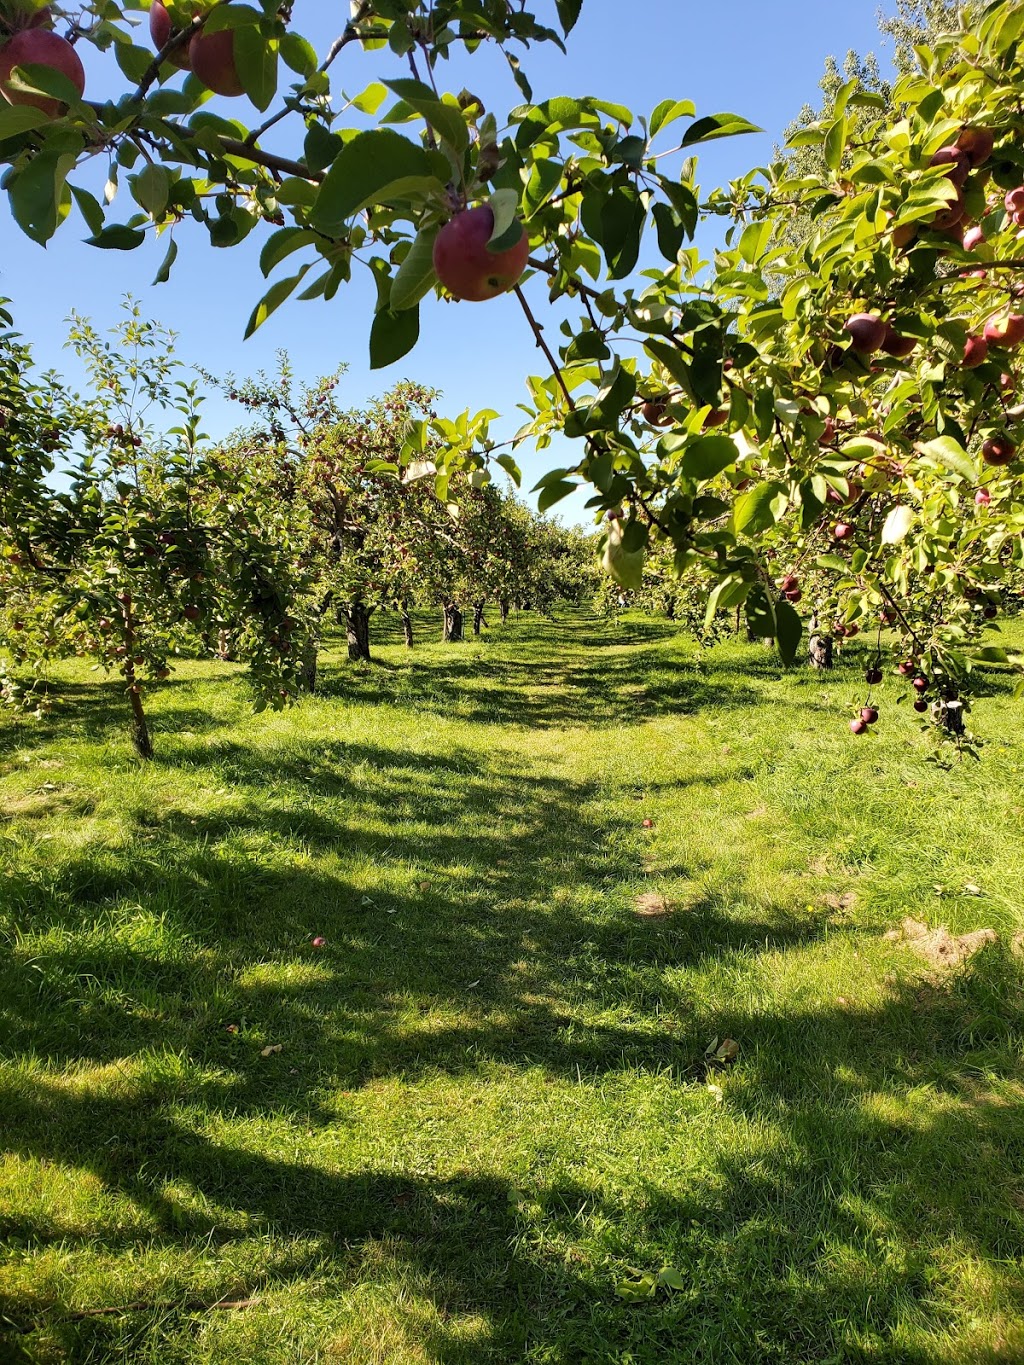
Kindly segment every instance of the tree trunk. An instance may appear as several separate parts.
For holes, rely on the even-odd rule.
[[[474,607],[473,630],[474,636],[480,636],[482,627],[486,627],[486,622],[484,618],[484,601],[476,602]]]
[[[299,674],[299,683],[301,688],[311,694],[315,692],[318,672],[318,642],[310,637],[304,643],[301,656]]]
[[[831,670],[833,666],[833,641],[830,636],[815,633],[810,635],[808,645],[810,663],[817,669]]]
[[[126,649],[126,657],[123,669],[131,712],[130,734],[133,746],[138,757],[146,761],[152,760],[154,751],[141,696],[141,690],[136,678],[134,659],[135,635],[132,608],[130,603],[123,607],[124,629],[124,641]]]
[[[230,636],[228,631],[223,629],[218,632],[218,639],[217,656],[222,661],[234,661],[236,657],[235,651],[232,646]]]
[[[463,626],[463,614],[459,606],[452,601],[444,604],[443,642],[460,642],[464,639]]]
[[[414,644],[412,618],[407,604],[403,604],[401,610],[401,621],[403,632],[405,647],[412,648]]]
[[[676,600],[674,597],[670,597],[667,602],[665,608],[665,615],[668,620],[673,621],[676,619]]]
[[[369,631],[370,613],[364,602],[358,600],[349,604],[343,609],[347,632],[348,656],[350,661],[371,660]]]
[[[501,598],[499,602],[500,619],[502,624],[506,624],[509,616],[510,606],[509,602],[507,598]]]

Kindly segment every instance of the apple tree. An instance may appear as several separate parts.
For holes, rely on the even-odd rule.
[[[371,271],[378,301],[368,327],[371,364],[390,365],[416,346],[420,311],[439,295],[478,304],[511,287],[545,365],[529,382],[529,418],[518,438],[543,448],[556,434],[575,442],[575,459],[540,480],[541,511],[582,485],[603,528],[605,566],[624,588],[639,586],[648,550],[664,542],[681,577],[705,574],[713,585],[707,615],[743,609],[753,635],[775,640],[784,660],[796,658],[804,626],[793,589],[782,588],[768,552],[780,535],[804,565],[831,576],[831,591],[846,622],[892,613],[895,657],[910,662],[926,709],[956,731],[973,667],[1014,661],[991,642],[1002,586],[1022,558],[1016,349],[1024,340],[1018,234],[1024,224],[1020,38],[1024,28],[1022,0],[972,5],[970,27],[916,47],[914,65],[886,95],[852,78],[839,87],[826,116],[801,129],[792,141],[821,155],[757,168],[721,189],[701,190],[694,155],[706,141],[752,130],[741,114],[703,114],[674,94],[639,115],[611,99],[559,96],[535,104],[520,58],[531,43],[568,41],[583,0],[554,0],[541,14],[497,0],[354,0],[348,22],[322,56],[294,29],[288,4],[188,3],[145,7],[108,0],[73,10],[11,0],[0,77],[10,108],[0,112],[0,151],[14,220],[41,243],[77,215],[99,249],[135,250],[157,235],[169,244],[158,278],[167,278],[186,218],[226,248],[259,231],[262,272],[272,281],[249,321],[253,331],[292,293],[327,307],[357,269]],[[518,82],[523,102],[499,117],[469,91],[446,92],[440,79],[452,50],[499,53]],[[432,459],[442,500],[456,475],[483,474],[493,453],[482,425],[469,424]],[[357,53],[386,51],[399,75],[342,98],[332,78],[343,51],[349,84]],[[90,42],[117,63],[102,99],[86,98],[71,50]],[[700,221],[717,222],[721,245],[705,260],[691,244]],[[107,178],[102,196],[90,189],[90,163],[101,157]],[[231,119],[205,106],[212,92],[235,100]],[[420,420],[398,464],[423,455]],[[784,231],[797,218],[812,226],[796,243]]]

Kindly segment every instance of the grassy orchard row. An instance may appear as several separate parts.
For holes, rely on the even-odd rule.
[[[123,680],[137,752],[152,754],[143,695],[169,678],[174,657],[198,654],[235,657],[247,664],[258,707],[279,707],[316,685],[319,645],[337,621],[347,628],[350,658],[370,659],[370,618],[383,607],[401,611],[411,646],[411,610],[430,605],[443,615],[448,639],[461,639],[464,611],[479,633],[489,603],[505,617],[511,605],[547,608],[557,599],[578,601],[586,578],[584,541],[535,514],[486,479],[455,475],[448,502],[437,497],[433,457],[459,425],[434,411],[435,392],[404,382],[365,409],[342,409],[334,396],[338,374],[298,386],[285,363],[280,374],[226,385],[251,419],[227,444],[214,446],[200,429],[201,392],[184,381],[168,335],[132,310],[111,344],[78,318],[71,339],[94,377],[94,396],[83,400],[52,375],[35,380],[28,351],[9,330],[1,339],[0,525],[2,529],[0,639],[10,654],[0,685],[5,701],[44,713],[52,707],[47,670],[54,659],[83,656]],[[419,467],[396,464],[403,433],[414,418],[426,422]]]
[[[501,121],[469,94],[443,93],[437,78],[454,46],[469,52],[569,38],[581,0],[556,0],[560,34],[535,14],[453,0],[363,0],[322,60],[270,0],[264,6],[171,4],[149,12],[151,46],[136,45],[132,4],[67,15],[69,38],[111,50],[134,89],[102,105],[30,64],[8,86],[16,94],[64,95],[66,110],[48,120],[27,104],[0,141],[14,218],[37,240],[47,241],[69,211],[81,212],[98,247],[133,250],[156,234],[173,238],[160,279],[173,265],[175,229],[191,217],[223,248],[270,223],[260,267],[271,282],[249,325],[260,326],[291,293],[329,303],[358,267],[373,270],[378,300],[369,337],[372,364],[390,365],[416,346],[420,308],[433,293],[480,302],[511,286],[550,372],[530,379],[530,419],[517,438],[545,445],[557,434],[576,442],[577,460],[540,480],[542,509],[584,484],[605,536],[604,564],[621,585],[634,584],[659,541],[671,546],[677,571],[712,583],[709,611],[745,609],[750,628],[796,658],[804,622],[776,581],[782,549],[797,551],[785,568],[801,573],[809,557],[830,579],[845,622],[865,620],[899,600],[899,652],[948,691],[965,689],[976,662],[1014,662],[982,637],[967,591],[995,595],[1020,564],[1024,510],[1014,473],[1024,411],[1010,401],[1023,272],[1016,247],[1024,184],[1020,0],[970,5],[964,32],[931,35],[889,100],[851,80],[840,88],[828,117],[796,134],[792,147],[818,147],[821,163],[810,168],[783,160],[702,194],[691,154],[703,141],[752,129],[739,115],[700,116],[686,99],[665,99],[643,118],[607,100],[556,98],[535,105],[517,54],[512,65],[526,102]],[[197,44],[220,36],[240,89],[265,118],[251,129],[201,108],[211,89],[196,69]],[[102,147],[126,173],[134,209],[126,222],[65,179],[69,157],[83,165]],[[413,74],[367,89],[340,108],[331,99],[332,62],[387,47]],[[483,471],[496,453],[481,424],[468,421],[434,462],[439,485]],[[555,345],[539,316],[538,283],[583,311]],[[728,221],[723,247],[707,263],[687,244],[706,216]],[[645,233],[654,232],[664,265],[635,276]],[[279,56],[299,77],[274,111]],[[397,460],[411,465],[423,448],[420,425]],[[379,126],[346,127],[353,106]],[[981,519],[973,500],[982,481],[990,500]],[[787,234],[797,217],[807,229],[796,247]],[[44,200],[52,161],[55,200]]]

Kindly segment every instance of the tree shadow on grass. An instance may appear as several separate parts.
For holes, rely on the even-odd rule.
[[[308,1243],[307,1260],[244,1290],[330,1299],[370,1277],[401,1280],[404,1296],[432,1303],[437,1315],[417,1324],[417,1345],[434,1362],[629,1360],[648,1365],[670,1360],[928,1363],[1019,1359],[1022,1339],[1011,1326],[965,1348],[953,1329],[970,1334],[971,1305],[958,1304],[948,1256],[981,1257],[1000,1282],[1004,1311],[1023,1310],[1021,1183],[1024,1179],[1024,1099],[1014,1052],[1020,1041],[1019,971],[991,950],[949,985],[895,987],[880,1007],[819,1006],[782,1014],[736,1006],[722,1018],[699,1020],[695,1037],[720,1024],[741,1041],[741,1058],[720,1112],[747,1119],[736,1143],[679,1176],[638,1174],[626,1190],[543,1169],[520,1185],[493,1174],[437,1176],[372,1169],[332,1172],[303,1159],[281,1160],[207,1137],[177,1117],[174,1103],[217,1109],[216,1097],[138,1082],[91,1095],[21,1075],[4,1093],[5,1138],[12,1153],[87,1169],[151,1218],[156,1248],[223,1245],[258,1232]],[[14,1327],[11,1343],[62,1339],[72,1359],[135,1360],[189,1325],[187,1304],[145,1314],[61,1323],[78,1304],[72,1286],[6,1297],[0,1309]],[[57,1212],[2,1228],[10,1242],[38,1250],[68,1237]],[[678,1271],[680,1287],[627,1305],[617,1290],[667,1265]],[[702,1124],[711,1104],[702,1085],[677,1090],[680,1114]],[[445,1325],[469,1313],[484,1320],[485,1337],[469,1343]],[[125,1354],[129,1324],[137,1354]],[[240,1292],[227,1281],[216,1292]]]

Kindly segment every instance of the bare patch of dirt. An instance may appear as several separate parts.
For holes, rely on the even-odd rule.
[[[660,893],[654,892],[646,892],[637,896],[634,905],[634,912],[637,916],[645,918],[666,918],[672,911],[675,906]]]
[[[853,891],[840,892],[831,892],[825,893],[822,899],[827,907],[835,911],[845,911],[850,909],[857,903],[857,894]]]
[[[985,944],[998,941],[998,935],[989,927],[958,936],[953,936],[944,925],[931,930],[926,924],[906,916],[898,930],[891,930],[884,937],[889,940],[905,942],[913,952],[934,967],[955,967],[979,951]]]

